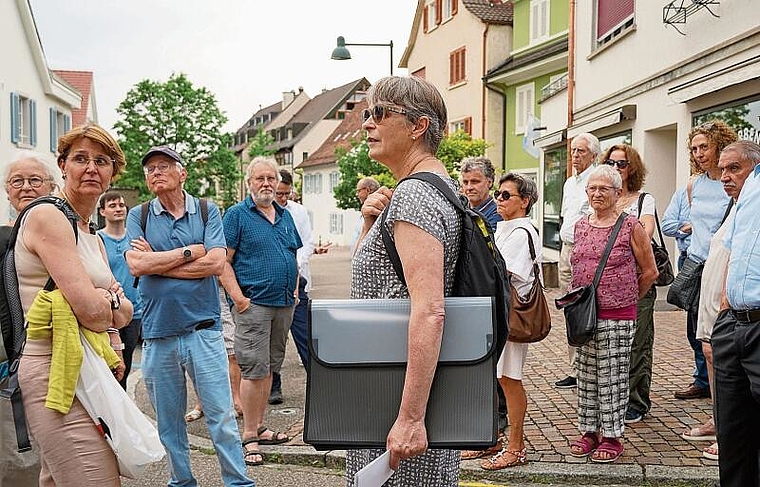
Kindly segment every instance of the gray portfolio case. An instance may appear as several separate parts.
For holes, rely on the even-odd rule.
[[[407,355],[407,332],[410,309],[409,300],[395,299],[376,300],[311,300],[309,307],[309,342],[310,355],[307,381],[304,441],[318,449],[385,448],[387,435],[397,416],[402,395]],[[446,312],[442,346],[428,404],[426,422],[429,448],[476,449],[493,445],[496,441],[497,417],[495,369],[498,358],[495,348],[495,324],[490,297],[450,297],[445,302]]]

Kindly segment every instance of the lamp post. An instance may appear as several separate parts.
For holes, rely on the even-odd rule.
[[[351,59],[351,55],[346,46],[361,46],[384,47],[390,47],[390,75],[393,76],[393,43],[392,39],[389,43],[346,43],[343,36],[339,36],[337,39],[337,45],[333,51],[331,57],[334,60],[344,60]]]

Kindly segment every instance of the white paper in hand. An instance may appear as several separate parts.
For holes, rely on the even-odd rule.
[[[390,468],[390,452],[386,450],[383,454],[371,462],[355,474],[354,481],[355,487],[380,487],[396,472]]]

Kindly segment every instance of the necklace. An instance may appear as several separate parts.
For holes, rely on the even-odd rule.
[[[85,219],[74,206],[69,199],[65,194],[66,193],[61,192],[62,198],[68,205],[76,214],[79,218],[81,222],[82,222],[89,228],[92,234],[92,223],[89,215]]]

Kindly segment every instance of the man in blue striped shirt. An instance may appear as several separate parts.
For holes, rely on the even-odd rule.
[[[743,185],[736,206],[735,217],[724,238],[724,245],[731,250],[725,286],[725,294],[712,336],[715,377],[715,406],[718,442],[720,454],[720,483],[721,487],[760,486],[760,229],[757,216],[760,212],[760,146],[752,142],[740,141],[726,147],[721,154],[721,161],[738,165],[751,164],[753,168]],[[732,182],[724,169],[723,186]]]

